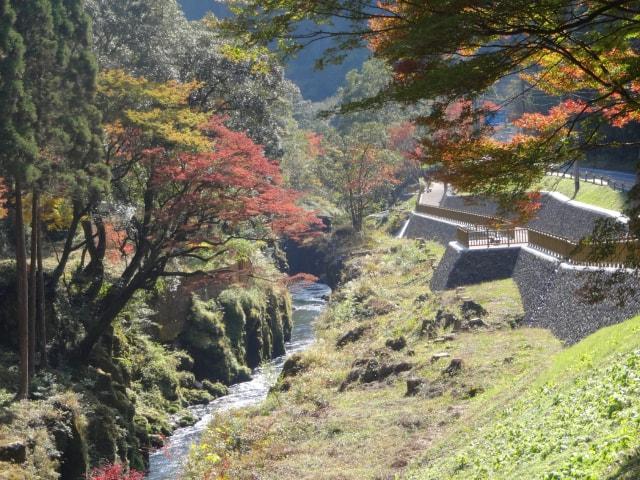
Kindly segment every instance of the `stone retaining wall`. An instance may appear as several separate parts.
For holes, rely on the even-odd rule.
[[[588,270],[562,264],[557,260],[527,248],[519,248],[484,250],[466,250],[453,241],[449,246],[432,279],[432,287],[435,291],[512,277],[519,288],[525,312],[523,324],[529,326],[549,329],[560,339],[569,344],[575,343],[603,327],[619,323],[640,313],[640,295],[636,295],[622,306],[617,304],[618,297],[614,296],[596,304],[588,304],[579,294],[579,290],[593,273]],[[625,279],[623,286],[629,289],[638,289],[637,280],[630,276]],[[601,271],[604,276],[614,274]]]
[[[457,243],[452,242],[447,249],[434,274],[431,285],[434,290],[452,289],[461,286],[509,278],[513,276],[515,266],[518,258],[519,248],[501,248],[486,250],[466,250],[459,247]]]
[[[408,224],[404,233],[404,238],[422,238],[439,242],[445,245],[456,237],[457,226],[452,223],[436,220],[416,213],[412,213]]]

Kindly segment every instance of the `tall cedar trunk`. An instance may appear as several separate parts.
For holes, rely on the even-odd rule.
[[[20,180],[16,180],[15,185],[15,216],[16,238],[17,314],[19,326],[19,337],[20,355],[18,399],[26,399],[29,394],[29,354],[28,301],[27,266],[22,197],[22,188]]]
[[[575,197],[578,193],[580,189],[580,162],[576,159],[573,166],[574,170],[573,174],[574,176],[574,195]]]
[[[36,317],[36,321],[38,329],[38,348],[40,355],[40,364],[41,368],[46,368],[48,364],[46,348],[47,342],[46,311],[45,313],[45,288],[43,262],[42,245],[42,231],[43,227],[41,219],[41,208],[38,211],[38,237],[37,241],[38,245],[37,254],[37,286],[36,290],[37,294]]]
[[[28,308],[29,332],[29,372],[31,378],[35,372],[36,334],[36,296],[37,266],[36,268],[38,244],[37,242],[38,220],[38,210],[39,194],[34,189],[32,196],[31,244],[30,251],[29,277],[28,282],[29,286],[28,299],[29,303]]]

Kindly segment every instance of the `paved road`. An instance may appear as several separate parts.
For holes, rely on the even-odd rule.
[[[439,206],[444,196],[445,192],[444,188],[444,184],[437,182],[431,182],[429,190],[425,191],[422,195],[420,199],[420,204],[424,205]]]

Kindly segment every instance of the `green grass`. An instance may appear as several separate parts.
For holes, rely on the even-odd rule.
[[[625,206],[626,194],[622,192],[618,192],[607,186],[596,185],[582,181],[578,195],[574,197],[574,183],[573,179],[550,176],[546,176],[538,185],[542,190],[558,192],[574,200],[607,209],[618,211],[622,211]]]
[[[273,392],[261,406],[218,417],[204,436],[202,445],[193,451],[185,479],[218,478],[249,479],[253,478],[327,480],[332,479],[355,480],[395,478],[437,440],[450,438],[460,423],[472,423],[483,416],[487,404],[500,403],[513,396],[513,383],[527,383],[549,364],[549,353],[559,351],[562,345],[547,331],[536,329],[513,329],[509,326],[512,315],[523,314],[518,288],[509,280],[469,287],[462,292],[432,293],[428,287],[434,264],[444,250],[439,245],[372,235],[349,262],[348,270],[358,270],[361,274],[334,294],[334,300],[318,325],[318,342],[302,355],[307,370],[291,379],[288,392]],[[462,296],[469,296],[487,308],[490,328],[460,332],[450,341],[443,343],[420,334],[423,321],[433,319],[438,309],[459,312]],[[356,360],[373,358],[386,362],[409,362],[414,366],[411,372],[369,384],[355,384],[340,392],[340,387]],[[443,394],[434,398],[405,395],[408,375],[443,385]],[[434,354],[444,352],[463,360],[465,367],[459,375],[449,378],[441,373],[450,360],[432,361]],[[362,325],[370,327],[360,340],[337,349],[335,340],[347,331]],[[396,352],[386,347],[386,341],[400,336],[406,337],[408,347]],[[369,305],[395,305],[391,312],[371,315]]]
[[[482,421],[471,423],[420,459],[406,478],[418,480],[435,479],[530,479],[553,480],[559,479],[616,480],[640,478],[640,337],[640,316],[621,324],[601,330],[578,344],[555,355],[549,368],[525,389],[517,400],[488,409]]]

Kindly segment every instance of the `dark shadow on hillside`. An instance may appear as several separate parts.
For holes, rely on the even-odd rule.
[[[618,468],[614,473],[607,477],[607,480],[635,480],[640,478],[640,449],[636,449],[633,453],[627,455]]]

